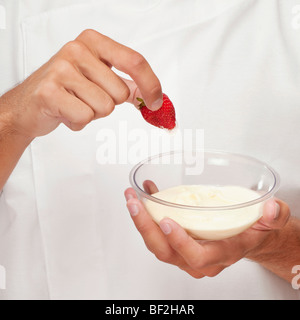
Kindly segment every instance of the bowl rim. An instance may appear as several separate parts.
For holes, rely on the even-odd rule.
[[[278,191],[280,184],[280,177],[278,173],[269,165],[267,163],[257,159],[257,158],[239,153],[229,152],[220,150],[200,149],[187,150],[181,149],[183,150],[174,150],[157,154],[146,158],[135,165],[131,170],[129,175],[130,179],[130,183],[134,190],[139,193],[143,195],[143,197],[166,206],[169,206],[182,209],[205,211],[232,210],[251,206],[262,202],[270,198]],[[195,206],[172,203],[155,197],[149,194],[139,187],[136,181],[136,174],[141,167],[147,163],[155,159],[160,158],[167,155],[173,155],[176,153],[184,153],[187,152],[202,152],[206,154],[214,154],[231,156],[240,157],[246,160],[253,161],[261,165],[269,170],[274,178],[274,182],[272,188],[267,192],[260,197],[253,200],[232,205],[222,206]]]

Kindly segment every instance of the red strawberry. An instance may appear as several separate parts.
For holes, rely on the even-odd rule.
[[[176,125],[176,119],[174,106],[166,94],[163,94],[163,102],[162,106],[159,110],[155,111],[153,111],[147,108],[142,98],[137,98],[138,101],[142,103],[138,106],[144,119],[149,123],[155,126],[160,128],[164,128],[170,130],[174,129]]]

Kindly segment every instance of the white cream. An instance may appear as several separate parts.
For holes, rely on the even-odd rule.
[[[242,232],[255,223],[262,216],[262,203],[235,209],[213,210],[199,210],[184,209],[161,204],[148,199],[144,199],[145,206],[152,217],[158,224],[164,217],[169,217],[179,224],[191,234],[194,238],[199,239],[219,240],[233,236]],[[152,195],[153,197],[172,203],[184,205],[188,206],[215,207],[229,206],[244,203],[261,197],[258,193],[252,190],[238,186],[224,186],[220,187],[205,185],[182,185],[158,192]]]

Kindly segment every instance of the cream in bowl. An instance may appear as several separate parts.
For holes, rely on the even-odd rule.
[[[200,151],[194,152],[194,166],[198,166],[202,170],[190,170],[193,165],[191,161],[187,161],[186,151],[174,151],[149,158],[136,165],[130,173],[131,183],[136,192],[155,222],[159,223],[163,218],[168,217],[180,224],[190,235],[196,239],[218,240],[234,236],[244,231],[253,225],[262,215],[264,203],[275,194],[278,188],[279,182],[278,174],[268,165],[251,157],[215,151]]]
[[[239,233],[247,229],[261,217],[262,211],[262,207],[260,203],[250,206],[244,206],[237,208],[226,209],[227,206],[237,205],[242,201],[247,202],[258,198],[259,194],[252,190],[238,186],[222,186],[196,185],[183,185],[174,187],[152,194],[153,197],[172,203],[191,207],[195,209],[170,206],[165,206],[162,210],[162,206],[160,203],[147,199],[143,202],[154,221],[158,223],[165,217],[169,217],[179,224],[195,238],[200,239],[211,239],[215,240],[230,237]]]

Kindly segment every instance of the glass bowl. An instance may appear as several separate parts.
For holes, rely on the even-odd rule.
[[[279,186],[279,176],[268,164],[248,156],[220,151],[187,150],[189,151],[174,151],[150,157],[139,163],[133,168],[130,174],[130,181],[138,196],[155,222],[159,223],[165,217],[171,218],[179,224],[195,239],[218,240],[234,236],[244,231],[253,225],[262,215],[264,202],[273,197]]]

